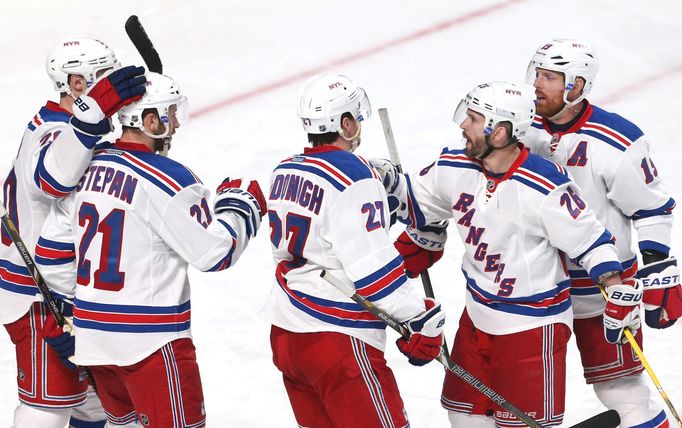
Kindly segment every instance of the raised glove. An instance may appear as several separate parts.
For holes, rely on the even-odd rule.
[[[624,337],[623,329],[628,328],[634,336],[641,325],[640,316],[640,310],[639,305],[642,299],[642,288],[638,280],[631,278],[623,280],[623,284],[616,284],[608,286],[607,291],[608,299],[603,318],[605,337],[608,342],[613,343],[624,343],[628,340]]]
[[[146,80],[143,67],[127,66],[106,74],[102,77],[82,95],[75,100],[73,110],[74,116],[71,120],[71,124],[78,130],[88,135],[104,135],[112,131],[110,117],[122,107],[140,99],[146,90]]]
[[[403,258],[406,273],[408,277],[415,278],[438,261],[443,255],[447,234],[446,230],[448,222],[431,224],[417,229],[409,227],[398,238],[393,244]]]
[[[649,327],[660,329],[672,326],[682,315],[682,288],[680,284],[680,274],[675,257],[669,257],[646,265],[636,273],[643,286],[643,297],[645,312],[645,322]]]
[[[396,341],[396,345],[403,354],[408,357],[409,363],[416,366],[421,366],[426,364],[436,358],[440,354],[443,341],[443,328],[445,321],[445,313],[441,311],[440,304],[430,298],[424,299],[426,311],[421,314],[407,321],[406,325],[410,333],[410,338],[400,338]]]
[[[76,369],[76,365],[68,359],[73,358],[75,351],[75,337],[72,333],[69,325],[59,326],[53,316],[48,314],[43,324],[42,333],[45,342],[58,354],[63,365],[70,369]],[[61,301],[62,311],[69,320],[72,316],[72,306],[66,302]]]
[[[226,178],[216,190],[217,195],[215,200],[214,207],[216,214],[227,211],[231,211],[236,213],[245,219],[246,225],[246,233],[249,238],[254,237],[261,224],[261,220],[267,211],[267,204],[258,182],[254,180],[247,182],[241,178],[237,179]]]

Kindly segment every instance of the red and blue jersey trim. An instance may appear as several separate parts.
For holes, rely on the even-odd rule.
[[[47,151],[52,143],[48,143],[40,151],[37,166],[34,172],[34,180],[39,189],[48,194],[57,198],[62,198],[69,194],[77,186],[66,186],[61,183],[52,176],[45,167],[44,160]]]
[[[587,119],[576,133],[589,135],[602,141],[620,151],[625,151],[637,140],[643,136],[643,132],[635,125],[626,119],[614,113],[608,112],[596,106],[591,106],[592,108]]]
[[[116,163],[127,167],[172,197],[186,187],[199,182],[195,175],[182,165],[172,160],[153,153],[137,152],[132,152],[121,150],[116,145],[110,146],[96,151],[92,161],[99,161]]]
[[[547,195],[559,186],[570,181],[567,171],[561,166],[534,154],[528,154],[527,158],[514,172],[510,178],[523,184],[545,195]]]
[[[379,320],[359,305],[353,302],[342,302],[319,298],[297,290],[293,290],[288,287],[286,278],[284,276],[283,271],[287,269],[280,263],[277,267],[275,274],[276,281],[288,297],[291,304],[298,309],[314,318],[329,324],[345,327],[367,329],[385,329],[385,323]]]
[[[407,281],[403,260],[400,256],[398,256],[383,267],[369,275],[355,282],[355,286],[357,293],[365,297],[371,301],[376,301],[392,293]]]
[[[190,329],[191,307],[189,300],[181,305],[167,306],[124,305],[89,302],[77,298],[74,302],[74,325],[80,328],[113,332],[138,333],[180,332]]]
[[[493,310],[514,314],[536,317],[544,317],[556,315],[562,313],[570,308],[571,303],[570,298],[570,288],[571,284],[570,280],[561,281],[556,287],[547,291],[528,296],[514,297],[503,297],[487,292],[477,285],[475,281],[467,275],[466,271],[463,271],[467,284],[467,289],[475,301]]]
[[[440,156],[437,162],[437,166],[442,166],[475,170],[479,172],[483,172],[483,168],[480,162],[465,155],[463,150],[447,150],[446,148]]]
[[[73,114],[63,109],[56,103],[52,101],[48,101],[39,111],[27,125],[28,129],[33,131],[47,122],[59,122],[68,123]]]
[[[652,419],[644,423],[632,426],[631,428],[669,428],[670,426],[669,421],[666,415],[664,410],[660,410],[662,411]]]
[[[39,290],[27,267],[16,265],[7,260],[0,259],[0,288],[11,292],[31,296],[39,294]]]
[[[237,234],[231,226],[224,221],[218,218],[218,222],[225,227],[228,231],[230,235],[232,240],[232,244],[227,254],[217,263],[206,271],[213,272],[218,271],[226,269],[230,267],[232,263],[232,257],[237,245]]]
[[[290,157],[282,161],[275,169],[290,169],[304,171],[308,172],[322,178],[338,190],[343,191],[353,183],[363,179],[378,179],[379,177],[374,169],[367,161],[352,154],[332,146],[322,146],[306,150],[304,154]]]
[[[48,266],[66,264],[75,261],[75,247],[73,243],[67,243],[50,240],[40,237],[36,245],[35,254],[35,260],[37,264]]]
[[[601,293],[601,292],[588,272],[582,269],[568,270],[568,272],[571,282],[571,295],[581,296],[596,295]],[[623,278],[634,277],[638,269],[637,258],[636,257],[627,261],[621,262],[622,270],[621,277]]]

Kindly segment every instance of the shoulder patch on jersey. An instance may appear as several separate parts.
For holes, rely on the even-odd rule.
[[[593,112],[578,132],[579,133],[586,134],[598,139],[621,151],[624,151],[643,135],[643,132],[633,123],[617,114],[606,111],[593,105]]]
[[[528,157],[519,167],[514,173],[511,178],[524,184],[544,194],[547,194],[559,186],[570,181],[567,171],[559,165],[532,153],[529,153]]]

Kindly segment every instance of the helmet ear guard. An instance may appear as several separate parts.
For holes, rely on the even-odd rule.
[[[565,86],[563,98],[567,107],[575,105],[582,101],[590,91],[599,69],[598,59],[595,49],[588,43],[580,40],[556,38],[538,47],[529,64],[526,77],[527,83],[532,85],[535,80],[537,68],[563,73],[565,81]],[[573,101],[568,101],[568,95],[575,85],[578,78],[582,78],[585,83],[581,95]]]
[[[121,67],[112,49],[99,40],[87,38],[72,38],[61,42],[50,51],[46,60],[46,71],[52,81],[56,91],[70,94],[71,90],[68,81],[68,75],[78,75],[83,76],[89,88],[101,75],[105,71],[109,69],[117,69]]]

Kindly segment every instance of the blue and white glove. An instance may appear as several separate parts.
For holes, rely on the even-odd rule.
[[[626,343],[627,339],[624,335],[624,329],[628,328],[634,336],[641,325],[640,314],[640,304],[642,300],[642,288],[640,282],[633,278],[624,279],[622,284],[614,284],[607,287],[608,300],[606,306],[603,318],[605,337],[607,341],[614,344],[621,343]]]
[[[247,237],[251,238],[255,236],[260,226],[262,218],[267,211],[267,204],[258,182],[254,180],[248,181],[241,179],[230,179],[228,176],[217,189],[214,207],[216,215],[226,211],[235,212],[245,220]]]
[[[404,174],[400,173],[396,165],[389,160],[385,159],[369,159],[369,163],[373,166],[380,176],[383,185],[387,194],[390,216],[390,224],[394,225],[399,216],[402,219],[401,213],[406,210],[407,206],[402,200],[402,194],[406,186]]]
[[[411,336],[407,339],[401,337],[395,342],[401,352],[408,357],[408,362],[413,365],[418,366],[424,365],[436,358],[441,352],[443,341],[443,329],[445,322],[445,313],[441,311],[441,305],[432,298],[424,298],[425,311],[419,315],[407,321],[406,324]]]
[[[99,136],[107,134],[113,130],[110,117],[122,107],[140,99],[146,90],[146,82],[145,71],[143,67],[128,66],[110,72],[102,77],[82,95],[75,100],[73,108],[74,115],[71,120],[71,124],[74,128],[87,136]]]

